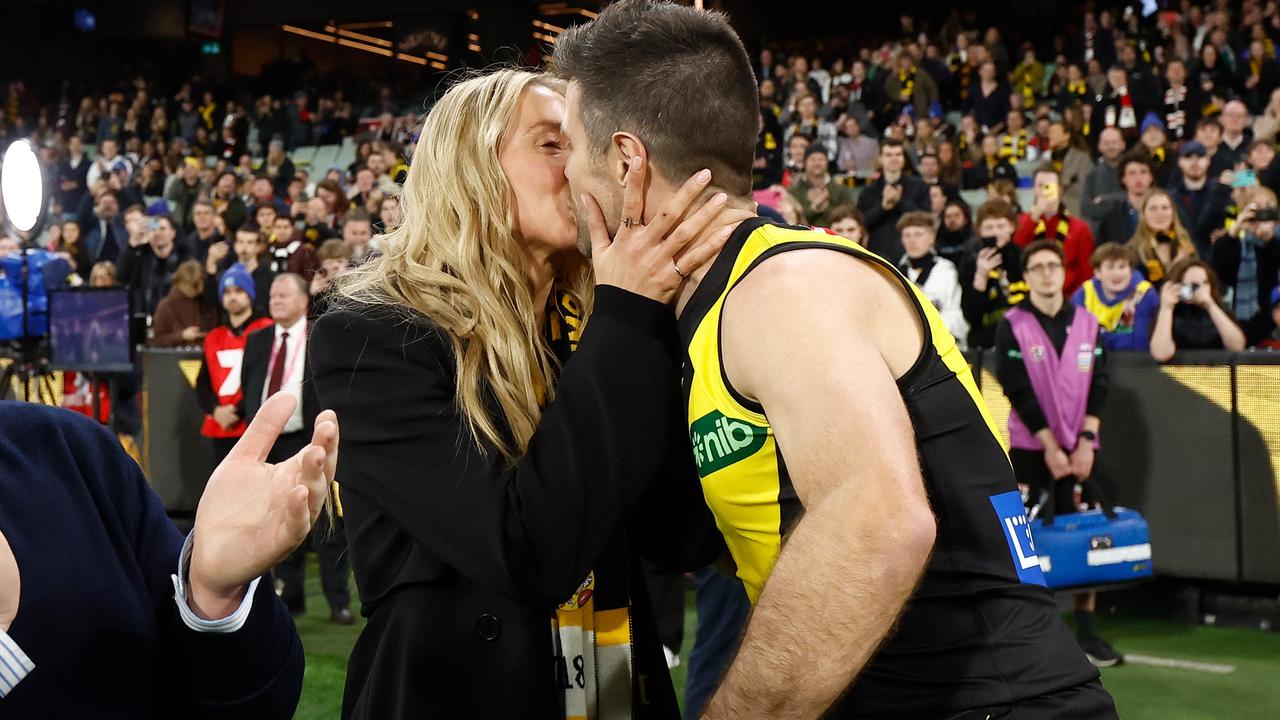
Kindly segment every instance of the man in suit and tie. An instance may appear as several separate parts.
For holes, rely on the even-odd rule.
[[[242,369],[245,419],[249,423],[266,399],[278,392],[288,392],[298,400],[294,413],[286,424],[267,458],[267,462],[278,462],[295,454],[308,444],[320,406],[306,361],[308,292],[306,281],[298,274],[284,273],[275,278],[270,289],[269,310],[275,325],[250,334],[246,342]],[[327,515],[323,515],[310,534],[311,544],[318,553],[322,587],[331,608],[331,619],[338,624],[352,624],[348,578],[350,570],[345,537],[341,528],[331,528]],[[305,610],[305,560],[307,547],[305,543],[275,568],[278,590],[289,609],[297,615]],[[340,516],[340,503],[334,497],[335,516]]]

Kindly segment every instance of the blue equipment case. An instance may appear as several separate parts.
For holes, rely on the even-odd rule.
[[[1137,511],[1116,506],[1111,513],[1098,509],[1056,516],[1047,526],[1040,517],[1030,521],[1031,533],[1047,586],[1054,590],[1114,585],[1149,579],[1153,573],[1147,522]]]

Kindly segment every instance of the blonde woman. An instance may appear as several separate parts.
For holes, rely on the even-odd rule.
[[[710,173],[690,177],[679,196],[642,226],[645,168],[634,160],[625,182],[628,199],[617,238],[593,247],[590,261],[576,248],[580,235],[565,174],[564,98],[554,81],[527,71],[503,70],[455,84],[427,115],[401,198],[403,220],[380,241],[381,252],[337,280],[333,311],[318,319],[311,337],[311,363],[321,402],[344,416],[339,482],[354,572],[368,622],[350,657],[343,718],[508,717],[666,718],[678,713],[638,566],[638,553],[693,566],[716,554],[715,540],[679,537],[684,526],[715,536],[699,492],[678,405],[681,361],[670,300],[682,278],[719,250],[725,239],[700,232],[723,205],[723,197],[696,204]],[[646,521],[623,533],[624,521],[633,514]],[[663,543],[691,554],[683,559],[663,550]]]
[[[1139,259],[1138,270],[1155,286],[1160,287],[1174,264],[1184,259],[1197,258],[1197,252],[1188,232],[1182,225],[1170,195],[1162,189],[1153,189],[1146,196],[1141,204],[1139,221],[1136,232],[1129,242],[1129,246],[1137,253]]]

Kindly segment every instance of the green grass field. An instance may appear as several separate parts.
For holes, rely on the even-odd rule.
[[[1166,667],[1133,662],[1103,671],[1103,683],[1113,693],[1123,720],[1267,720],[1280,718],[1280,633],[1186,625],[1152,620],[1107,617],[1099,619],[1099,630],[1122,653],[1151,657],[1151,662],[1180,661],[1202,664],[1207,668]],[[330,624],[313,560],[308,571],[308,613],[297,620],[306,653],[303,695],[296,716],[297,720],[330,720],[339,716],[347,656],[364,622],[360,619],[354,627],[341,627]],[[691,590],[687,601],[685,643],[681,657],[686,657],[693,640],[694,618]],[[682,695],[686,668],[682,664],[672,672],[678,695]]]

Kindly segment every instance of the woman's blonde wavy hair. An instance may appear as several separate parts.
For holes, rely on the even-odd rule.
[[[1194,258],[1197,254],[1189,233],[1184,226],[1177,211],[1177,206],[1168,192],[1162,189],[1156,188],[1150,190],[1142,202],[1139,221],[1134,235],[1128,244],[1137,253],[1140,264],[1145,265],[1153,261],[1159,262],[1159,257],[1156,251],[1156,233],[1147,222],[1147,206],[1154,197],[1161,196],[1169,202],[1173,212],[1171,232],[1176,238],[1177,247],[1173,251],[1175,256],[1185,252]]]
[[[499,152],[515,118],[519,102],[526,89],[539,85],[563,92],[558,80],[529,71],[508,68],[465,79],[452,86],[426,115],[401,195],[402,223],[377,241],[382,253],[339,276],[335,293],[336,304],[354,309],[389,306],[417,311],[445,330],[456,356],[456,403],[478,444],[495,448],[510,462],[523,454],[539,422],[542,403],[550,401],[559,365],[535,319],[534,300],[522,245],[514,227],[515,193],[499,162]],[[553,293],[568,292],[589,315],[594,287],[590,263],[574,251],[559,261]],[[485,394],[495,400],[503,417],[493,416]]]

